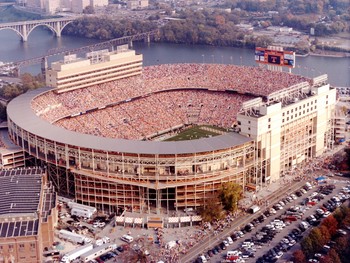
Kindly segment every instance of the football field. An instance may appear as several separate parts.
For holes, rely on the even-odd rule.
[[[176,135],[165,140],[166,141],[175,141],[192,140],[220,135],[220,132],[216,133],[212,131],[205,130],[201,128],[203,126],[196,126],[191,128],[190,128],[183,131]],[[215,129],[219,129],[216,127],[211,127],[211,128]]]

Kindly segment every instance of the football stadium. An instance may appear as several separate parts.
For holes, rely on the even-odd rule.
[[[322,154],[334,141],[332,118],[336,101],[336,89],[330,86],[325,75],[311,79],[285,72],[275,72],[259,67],[253,67],[217,64],[173,64],[142,67],[142,57],[131,50],[120,49],[112,52],[107,51],[89,54],[84,58],[70,57],[52,64],[46,75],[48,87],[31,91],[16,98],[10,102],[7,109],[10,139],[35,159],[37,165],[44,166],[59,195],[74,198],[77,202],[93,206],[107,212],[112,212],[122,209],[138,213],[170,213],[171,211],[202,206],[213,197],[224,182],[237,182],[246,190],[258,191],[260,187],[285,175],[287,171],[299,164]]]

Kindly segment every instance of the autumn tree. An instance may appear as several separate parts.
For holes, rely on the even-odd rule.
[[[242,190],[242,186],[236,183],[232,182],[227,182],[222,184],[221,188],[219,191],[219,197],[223,205],[224,209],[230,212],[235,212],[238,208],[238,203],[239,201],[242,197],[243,192]]]
[[[332,263],[342,263],[336,250],[332,248],[331,250],[330,248],[329,255],[332,261]]]
[[[293,262],[296,263],[306,263],[307,261],[305,256],[302,250],[296,250],[295,252],[294,250],[293,257]]]
[[[338,223],[336,219],[332,216],[334,215],[329,215],[328,217],[324,219],[321,225],[326,226],[331,236],[333,236],[335,234],[338,227]]]
[[[327,243],[331,238],[331,236],[329,232],[327,227],[323,225],[319,226],[318,228],[324,240],[324,243]]]

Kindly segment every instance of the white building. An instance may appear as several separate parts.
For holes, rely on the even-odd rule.
[[[113,52],[108,52],[108,50],[103,50],[89,53],[86,58],[78,58],[74,55],[66,56],[63,61],[53,62],[46,73],[46,83],[48,86],[57,88],[58,93],[80,88],[82,88],[115,80],[136,75],[140,75],[142,71],[142,55],[137,55],[134,50],[129,50],[126,45]],[[109,73],[107,78],[105,73]]]
[[[327,74],[314,79],[312,87],[308,82],[298,84],[290,87],[289,89],[278,91],[269,95],[266,102],[259,98],[246,102],[241,113],[237,117],[238,122],[241,134],[249,137],[255,140],[256,156],[258,160],[258,166],[262,174],[265,174],[265,181],[268,182],[278,179],[283,173],[296,165],[320,155],[334,143],[333,136],[334,131],[332,123],[336,100],[336,89],[327,84]]]

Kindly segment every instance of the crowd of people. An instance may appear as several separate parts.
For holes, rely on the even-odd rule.
[[[155,134],[160,131],[170,129],[175,126],[194,122],[201,123],[206,123],[223,127],[230,127],[235,120],[237,113],[243,102],[257,96],[267,96],[271,93],[301,82],[310,80],[303,77],[282,72],[272,72],[262,68],[242,66],[206,64],[173,64],[145,67],[141,75],[62,93],[51,91],[45,93],[35,98],[32,102],[32,108],[40,117],[52,123],[56,122],[60,126],[72,130],[101,136],[131,139],[140,139],[151,134]],[[101,109],[88,113],[85,112],[94,109]],[[79,116],[74,118],[66,118],[69,116]],[[230,93],[226,91],[235,91],[235,93]],[[112,107],[108,106],[119,103]]]
[[[68,118],[59,120],[55,125],[71,130],[84,133],[113,138],[136,139],[142,139],[148,136],[156,134],[161,131],[170,130],[183,124],[209,124],[222,127],[231,127],[243,102],[251,98],[250,96],[233,94],[224,92],[220,92],[192,90],[172,90],[153,94],[149,96],[137,99],[100,110],[91,112],[74,118]]]

